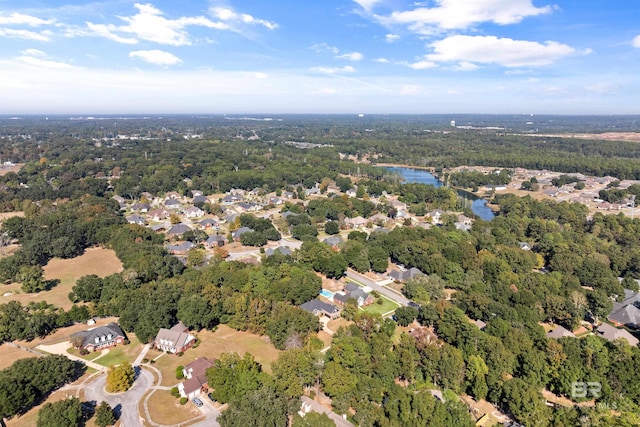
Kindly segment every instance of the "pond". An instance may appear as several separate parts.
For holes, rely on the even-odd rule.
[[[438,188],[444,185],[441,181],[432,174],[427,171],[418,169],[403,167],[388,167],[385,169],[398,174],[404,178],[405,182],[410,183],[420,183],[434,186],[434,187]],[[487,200],[474,195],[471,193],[461,190],[457,190],[459,195],[467,199],[472,201],[471,209],[474,214],[485,221],[490,221],[495,217],[495,213],[487,206]]]

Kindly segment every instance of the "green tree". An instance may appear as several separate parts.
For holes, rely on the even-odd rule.
[[[229,407],[217,419],[222,427],[244,427],[248,426],[263,427],[283,427],[288,425],[288,415],[293,412],[288,400],[278,395],[273,388],[267,386],[263,386],[258,389],[245,392],[240,398],[229,403]]]
[[[103,401],[97,407],[95,413],[95,424],[99,427],[106,427],[115,424],[116,420],[113,410],[108,403]]]
[[[125,392],[133,385],[135,377],[135,372],[130,362],[124,362],[117,366],[111,366],[107,373],[107,391],[114,393],[115,392]]]
[[[237,353],[223,353],[220,357],[206,373],[209,386],[213,388],[213,397],[221,403],[236,402],[246,399],[247,394],[258,389],[262,382],[262,373],[260,364],[255,361],[252,355],[246,352],[242,359]]]
[[[417,318],[418,314],[418,309],[411,307],[399,307],[395,312],[395,317],[398,325],[405,327],[407,326]]]
[[[335,422],[329,418],[327,414],[324,413],[322,414],[313,411],[307,413],[303,417],[298,414],[294,415],[292,423],[292,427],[335,427]]]
[[[328,221],[325,225],[324,229],[327,234],[331,235],[335,235],[339,233],[339,226],[337,222],[335,221]]]
[[[74,397],[53,403],[46,403],[38,412],[37,427],[65,427],[82,426],[82,408],[80,400]]]

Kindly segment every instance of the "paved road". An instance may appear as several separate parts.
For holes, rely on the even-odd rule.
[[[358,273],[351,269],[347,269],[346,275],[348,278],[365,286],[367,286],[394,301],[403,306],[408,306],[409,300],[397,292],[386,287],[377,284],[372,280]]]
[[[105,401],[120,414],[120,419],[122,427],[145,427],[139,416],[138,403],[144,393],[152,387],[154,382],[154,378],[152,374],[145,369],[139,368],[139,373],[131,389],[124,393],[111,394],[105,391],[106,381],[106,374],[99,375],[95,380],[87,384],[84,389],[85,397],[86,401],[95,401],[96,404]]]

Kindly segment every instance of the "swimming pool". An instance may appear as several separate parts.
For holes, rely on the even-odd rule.
[[[321,289],[319,294],[332,301],[333,301],[334,293],[331,292],[324,289]]]

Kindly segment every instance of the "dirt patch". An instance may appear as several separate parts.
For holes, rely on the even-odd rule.
[[[334,293],[340,291],[344,288],[345,284],[341,282],[333,279],[330,279],[325,276],[318,273],[317,274],[320,278],[321,276],[322,282],[322,288]]]
[[[6,343],[0,345],[0,371],[12,365],[16,361],[22,359],[28,358],[37,357],[36,355],[27,351],[17,348],[13,347]]]
[[[330,334],[324,331],[319,331],[317,335],[317,337],[324,343],[323,348],[329,347],[331,345],[333,338]]]
[[[640,142],[640,133],[632,132],[607,132],[609,133],[591,134],[586,133],[566,134],[549,134],[533,135],[531,136],[546,137],[554,137],[575,139],[596,140],[621,141],[636,142]]]
[[[24,212],[20,211],[15,211],[17,212],[0,212],[0,222],[4,221],[6,219],[14,217],[24,217]]]
[[[3,176],[11,172],[16,172],[16,173],[25,165],[23,164],[13,164],[15,165],[8,166],[4,165],[0,166],[0,176]]]
[[[23,293],[20,284],[13,284],[0,287],[2,294],[9,292],[13,294],[0,299],[2,303],[15,300],[25,305],[31,302],[45,301],[50,304],[67,310],[73,305],[68,296],[79,277],[91,274],[95,274],[100,277],[104,277],[122,271],[123,267],[113,250],[101,248],[88,248],[82,256],[71,259],[64,259],[53,258],[44,268],[44,278],[48,280],[57,279],[61,281],[50,290],[37,293]]]
[[[345,326],[345,327],[353,323],[352,321],[349,321],[343,318],[336,318],[338,319],[331,320],[328,322],[327,327],[331,330],[335,332],[337,332],[339,328]]]

